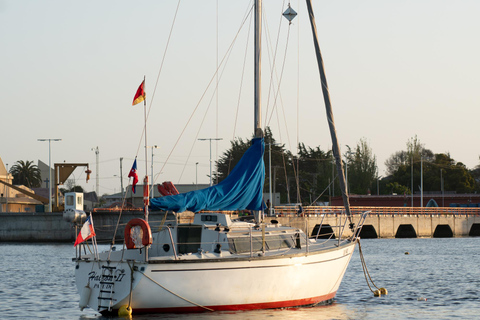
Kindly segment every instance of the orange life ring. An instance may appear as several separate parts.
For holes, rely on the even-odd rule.
[[[140,226],[142,232],[140,236],[141,236],[141,242],[143,246],[147,246],[153,243],[151,230],[149,225],[144,219],[136,218],[129,221],[125,227],[124,236],[125,241],[127,249],[133,249],[141,247],[136,245],[131,234],[132,227]]]

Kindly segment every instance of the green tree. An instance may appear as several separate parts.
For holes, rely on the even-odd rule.
[[[391,183],[396,183],[400,186],[404,186],[406,191],[411,186],[410,192],[420,191],[422,178],[423,180],[423,191],[441,191],[443,186],[443,191],[454,191],[458,193],[468,193],[477,190],[477,183],[472,173],[461,162],[457,162],[447,153],[434,154],[431,150],[425,149],[416,136],[407,142],[407,151],[400,151],[391,156],[386,162],[387,170],[391,175],[392,179]]]
[[[327,151],[324,151],[318,146],[314,148],[306,147],[303,143],[299,143],[298,150],[298,169],[299,173],[298,190],[300,191],[300,195],[299,199],[306,204],[321,200],[325,201],[328,200],[329,193],[327,191],[332,178],[332,165],[333,159],[331,150]],[[294,191],[295,197],[297,193],[297,189],[295,186]],[[293,184],[297,181],[293,180]]]
[[[216,171],[212,174],[215,181],[220,182],[226,178],[241,158],[246,151],[251,145],[250,141],[245,141],[241,138],[237,138],[231,141],[231,148],[227,150],[220,156],[218,161],[216,161]]]
[[[356,194],[367,194],[376,182],[377,176],[377,165],[376,158],[368,144],[365,138],[361,138],[357,145],[353,153],[350,148],[346,155],[346,162],[348,166],[348,178],[349,192]]]
[[[33,164],[33,161],[28,161],[19,160],[12,166],[9,172],[13,175],[13,184],[18,185],[24,185],[30,188],[40,187],[41,183],[41,175],[40,171],[37,166]]]

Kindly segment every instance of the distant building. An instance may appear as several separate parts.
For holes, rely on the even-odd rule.
[[[38,162],[37,166],[40,171],[42,183],[41,181],[41,188],[45,188],[48,190],[50,184],[49,181],[50,177],[49,170],[49,166],[40,160],[38,160]],[[54,169],[50,167],[50,171],[52,179],[53,180],[55,176],[54,173]],[[53,187],[55,186],[53,185],[52,185]]]
[[[4,184],[0,184],[0,212],[35,212],[38,205],[43,207],[43,203],[30,197],[21,192],[10,187]],[[0,159],[0,180],[9,184],[12,184],[13,180],[13,176],[8,172],[1,158]],[[23,186],[15,186],[17,187],[31,193],[34,193],[34,190],[33,190],[22,185]]]

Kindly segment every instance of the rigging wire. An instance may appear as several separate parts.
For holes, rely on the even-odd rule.
[[[244,19],[241,24],[232,42],[226,52],[210,81],[204,91],[202,95],[192,113],[186,125],[182,131],[176,142],[163,166],[161,172],[166,165],[170,156],[173,152],[192,118],[196,112],[207,93],[214,79],[218,77],[219,70],[222,68],[222,71],[219,77],[220,81],[226,68],[226,65],[232,53],[233,48],[244,25],[249,15],[251,15],[253,8],[252,6],[247,12]],[[209,102],[203,118],[201,123],[197,131],[197,134],[193,142],[186,160],[182,171],[179,180],[180,180],[182,176],[189,159],[193,151],[193,148],[196,143],[201,129],[206,116],[212,104],[212,102],[218,89],[218,81],[213,93]]]
[[[272,63],[271,70],[272,70],[271,75],[268,100],[270,99],[270,95],[271,91],[276,92],[274,95],[275,96],[274,103],[269,120],[265,122],[265,127],[269,125],[274,111],[276,112],[277,116],[277,123],[279,128],[281,127],[278,115],[278,108],[274,107],[277,105],[277,99],[280,100],[282,108],[284,121],[287,134],[287,139],[289,147],[292,150],[289,136],[287,123],[286,116],[282,101],[280,90],[279,90],[282,77],[286,60],[286,54],[288,47],[288,41],[290,34],[290,23],[289,26],[287,39],[287,43],[285,49],[284,60],[282,70],[280,77],[275,76],[280,79],[278,83],[278,87],[276,91],[272,84],[273,83],[275,67],[274,68],[275,63],[270,62]],[[286,185],[287,192],[288,202],[290,202],[290,193],[286,165],[285,154],[282,154],[283,165],[284,169]],[[267,38],[270,39],[269,34],[269,30],[266,17],[263,19],[265,22],[265,27]],[[276,61],[276,53],[278,48],[279,38],[278,34],[276,43],[274,56],[273,60]],[[292,159],[292,166],[294,170],[294,175],[297,176],[294,162]],[[282,141],[281,129],[279,130],[280,141]],[[280,29],[283,19],[280,20],[279,29]],[[268,49],[269,59],[272,54]],[[269,49],[273,47],[270,43]],[[267,106],[270,104],[268,102]]]
[[[172,23],[164,52],[159,70],[157,76],[157,77],[150,101],[148,111],[146,118],[146,122],[148,120],[153,103],[157,89],[160,76],[162,72],[163,67],[169,46],[171,38],[177,17],[181,1],[182,0],[178,0],[177,6],[176,9]],[[146,133],[144,129],[139,140],[139,144],[137,150],[136,155],[138,155],[141,145],[143,137]]]
[[[247,38],[246,40],[247,44],[245,47],[243,63],[241,78],[240,83],[240,87],[237,100],[236,112],[235,115],[233,131],[232,137],[232,141],[236,140],[235,139],[237,123],[238,123],[238,117],[242,92],[246,63],[247,58],[248,48],[250,41],[250,32],[252,24],[253,15],[250,15],[250,19],[249,28],[247,34]],[[230,173],[231,167],[232,157],[229,158],[228,169],[228,174]]]

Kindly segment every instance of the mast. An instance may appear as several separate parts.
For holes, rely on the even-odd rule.
[[[147,125],[146,104],[146,93],[143,102],[144,100],[144,128],[145,136],[144,134],[145,148],[145,176],[143,186],[144,196],[143,194],[144,204],[144,209],[145,221],[149,222],[148,221],[148,217],[149,213],[148,209],[149,201],[149,192],[148,171],[148,154],[147,145],[148,147],[147,140]],[[146,92],[145,87],[145,75],[144,77],[144,82],[143,80],[144,88],[144,92]]]
[[[255,28],[254,63],[254,134],[255,138],[263,138],[263,131],[261,125],[261,37],[262,15],[262,0],[255,0],[254,7],[255,16],[254,19]],[[258,223],[262,222],[263,218],[262,211],[255,211],[253,212],[256,222]]]
[[[325,72],[317,34],[316,25],[311,0],[306,0],[311,26],[317,60],[320,76],[326,111],[332,142],[332,146],[339,178],[341,192],[346,213],[350,223],[350,227],[352,230],[354,226],[352,220],[349,202],[349,197],[346,188],[345,177],[343,169],[343,165],[341,159],[340,149],[337,137],[333,115]]]
[[[263,134],[261,126],[261,40],[262,8],[262,0],[256,0],[255,3],[255,40],[254,59],[255,63],[254,68],[255,68],[254,73],[254,100],[254,132],[255,138],[263,137]]]

